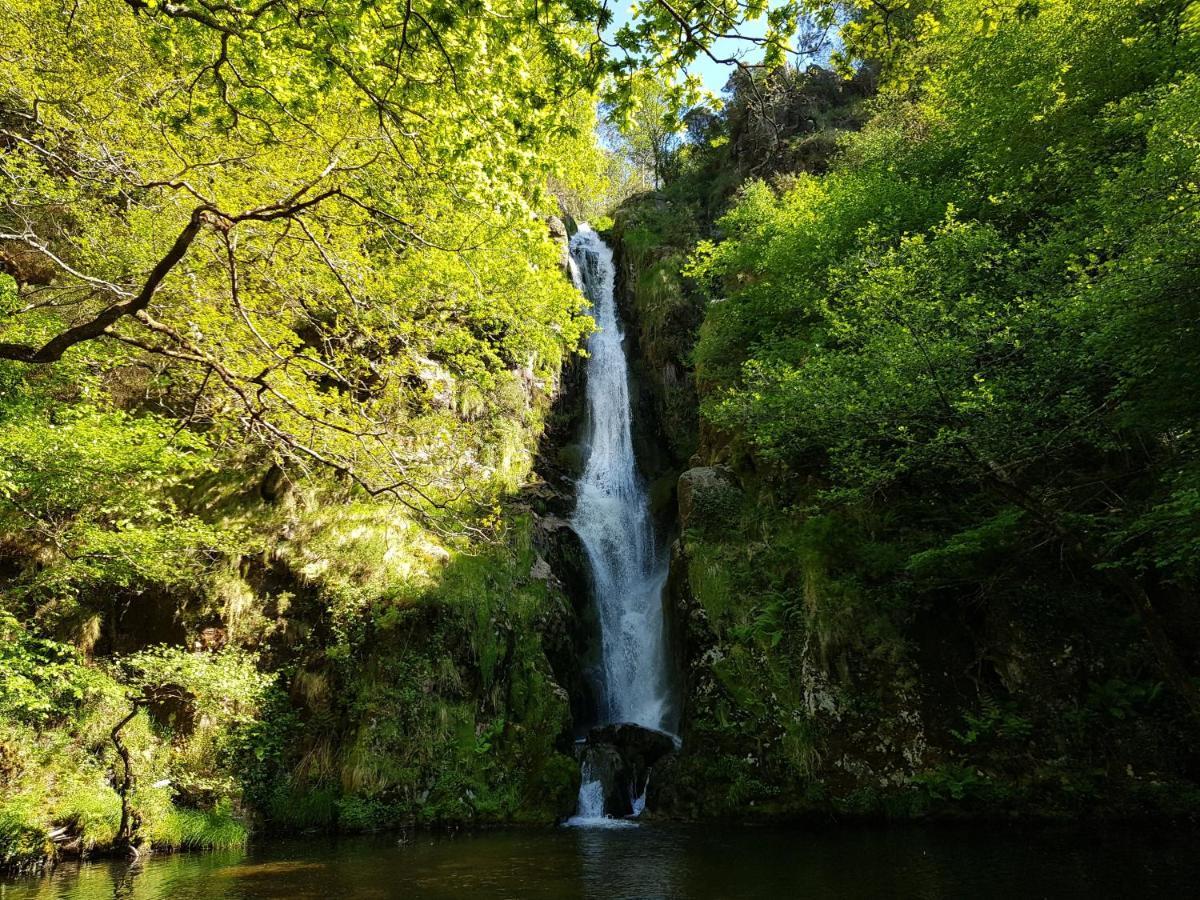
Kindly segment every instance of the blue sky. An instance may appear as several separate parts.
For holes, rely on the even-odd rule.
[[[702,53],[694,64],[689,68],[689,72],[700,77],[706,88],[716,94],[720,94],[732,71],[734,66],[715,63]],[[720,58],[735,56],[742,58],[748,63],[757,62],[761,57],[761,49],[750,42],[726,39],[718,42],[713,47],[714,55]],[[610,35],[629,20],[633,0],[612,0],[610,6],[614,14],[613,23],[608,31]],[[761,36],[765,30],[765,19],[742,30],[748,35]]]

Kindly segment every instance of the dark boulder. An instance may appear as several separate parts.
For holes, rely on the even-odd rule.
[[[566,519],[550,514],[535,517],[534,546],[537,554],[531,575],[556,587],[565,601],[558,615],[546,617],[541,630],[544,649],[557,682],[565,688],[570,699],[572,719],[577,725],[575,736],[580,736],[579,724],[595,721],[598,711],[596,683],[600,651],[598,639],[599,626],[594,605],[590,601],[588,565],[585,550],[577,534]]]
[[[662,757],[676,749],[676,739],[668,733],[632,723],[617,723],[594,727],[588,734],[588,743],[611,745],[617,749],[627,761],[635,761],[651,766]]]
[[[630,723],[617,723],[595,727],[589,732],[586,743],[581,745],[580,756],[591,776],[604,784],[605,810],[608,815],[618,817],[630,815],[633,811],[635,801],[644,795],[655,766],[660,764],[678,749],[677,739],[667,733]]]

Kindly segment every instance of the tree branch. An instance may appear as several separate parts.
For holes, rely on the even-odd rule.
[[[198,207],[165,255],[157,263],[139,292],[128,299],[111,305],[89,320],[64,331],[39,348],[24,344],[0,343],[0,358],[40,364],[55,362],[69,349],[79,343],[99,337],[119,319],[145,309],[168,274],[185,255],[205,221],[213,214],[208,207]],[[118,290],[109,285],[107,290]]]

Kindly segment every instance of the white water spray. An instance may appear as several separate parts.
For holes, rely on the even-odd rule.
[[[592,228],[582,225],[570,242],[580,288],[592,303],[592,314],[599,328],[589,339],[586,388],[587,416],[586,465],[577,485],[577,505],[571,522],[586,550],[592,573],[601,634],[600,724],[627,722],[662,731],[672,730],[662,596],[668,570],[668,559],[656,540],[647,497],[634,455],[627,365],[614,297],[614,267],[612,253]]]
[[[605,815],[604,785],[601,779],[593,772],[590,764],[585,756],[581,769],[581,784],[578,798],[576,815],[567,820],[566,825],[572,827],[595,828],[637,828],[636,824],[627,820]]]
[[[578,287],[591,302],[591,313],[599,328],[589,339],[586,386],[587,422],[585,468],[577,483],[577,501],[572,523],[585,548],[591,570],[600,627],[601,669],[597,686],[600,724],[629,723],[667,732],[674,730],[662,594],[668,571],[668,559],[656,539],[646,491],[634,455],[627,364],[614,296],[615,270],[611,251],[592,228],[582,224],[570,243],[572,274]],[[585,761],[576,824],[604,822],[603,789],[591,776]]]

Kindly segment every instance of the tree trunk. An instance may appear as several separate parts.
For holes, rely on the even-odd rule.
[[[121,804],[121,814],[119,827],[114,845],[125,847],[137,856],[135,840],[137,829],[136,816],[131,808],[130,796],[134,783],[134,777],[130,753],[120,736],[121,731],[136,715],[141,708],[142,702],[140,698],[132,701],[132,709],[110,730],[110,738],[123,762],[123,776],[118,787]]]

